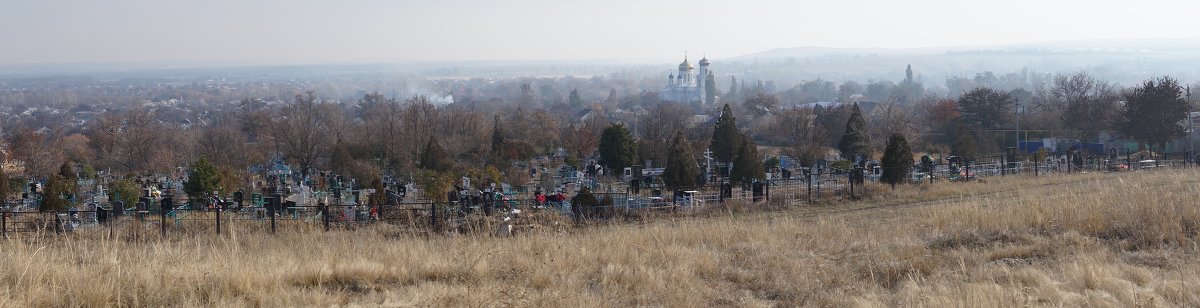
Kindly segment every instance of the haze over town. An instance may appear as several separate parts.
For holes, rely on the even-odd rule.
[[[1200,87],[1200,50],[1195,1],[952,1],[620,0],[604,1],[164,0],[0,1],[0,306],[534,306],[798,307],[953,306],[1200,306],[1200,146],[1200,112],[1190,86]]]
[[[563,1],[541,0],[495,1],[467,0],[433,1],[272,1],[194,0],[30,1],[7,0],[0,2],[0,35],[6,42],[0,53],[0,64],[56,63],[265,64],[385,63],[427,61],[673,61],[687,49],[697,58],[706,52],[718,60],[778,48],[810,46],[841,48],[923,48],[1002,45],[1046,41],[1113,39],[1155,39],[1196,37],[1194,18],[1200,3],[1189,1],[1049,1],[1027,0],[996,2],[937,0],[893,1],[796,1],[774,0],[738,1],[633,1]]]

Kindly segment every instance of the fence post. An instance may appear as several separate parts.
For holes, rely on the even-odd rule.
[[[164,237],[166,236],[167,211],[164,209],[160,209],[160,235]]]
[[[223,209],[223,205],[219,202],[218,205],[215,211],[216,221],[216,235],[220,236],[221,232],[221,213]]]
[[[435,230],[437,229],[436,208],[436,202],[431,201],[429,210],[430,214],[430,226],[431,230]]]
[[[850,199],[853,200],[854,198],[854,188],[855,176],[852,170],[850,174],[849,172],[849,191]]]
[[[324,229],[327,233],[330,229],[330,222],[329,211],[328,206],[324,203],[319,203],[319,210],[322,216],[322,218]]]
[[[819,171],[819,169],[816,178],[816,194],[818,201],[820,198],[821,178],[820,180],[821,175]]]
[[[772,184],[772,180],[767,180],[764,189],[765,200],[767,201],[769,206],[770,198],[770,188]]]
[[[812,184],[813,178],[811,174],[811,170],[810,168],[810,172],[807,176],[806,182],[807,186],[807,201],[808,203],[812,203]]]
[[[272,199],[269,205],[268,209],[270,222],[271,232],[272,234],[276,233],[276,214],[279,212],[280,206],[282,203],[282,197],[279,193],[272,194]]]
[[[173,196],[168,194],[169,195],[164,195],[160,202],[160,230],[161,236],[166,237],[166,232],[167,214],[169,210],[173,208]]]

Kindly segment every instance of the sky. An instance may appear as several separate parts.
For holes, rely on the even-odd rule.
[[[826,0],[822,1],[778,0],[618,0],[596,1],[545,0],[441,0],[435,1],[327,0],[0,0],[0,64],[123,63],[319,64],[328,63],[392,63],[452,61],[588,61],[651,62],[677,60],[686,52],[693,57],[728,58],[778,48],[810,46],[904,48],[988,45],[1047,41],[1128,38],[1195,38],[1200,24],[1200,1],[1138,0],[1015,0],[993,1],[945,0]]]

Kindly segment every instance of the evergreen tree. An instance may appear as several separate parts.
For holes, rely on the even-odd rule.
[[[448,194],[453,188],[456,178],[451,174],[447,172],[440,172],[429,170],[417,170],[414,176],[414,183],[420,188],[422,193],[425,198],[435,202],[443,202],[447,201]]]
[[[666,167],[662,175],[662,179],[667,186],[680,187],[694,187],[700,173],[695,158],[691,153],[691,149],[686,139],[681,132],[677,132],[674,138]]]
[[[911,149],[905,137],[898,133],[894,133],[889,138],[882,159],[881,164],[883,169],[881,179],[887,183],[894,185],[903,181],[907,174],[911,171],[914,161],[912,157]]]
[[[727,163],[733,161],[741,141],[736,124],[736,119],[733,114],[729,104],[725,104],[721,114],[716,123],[710,144],[710,149],[713,153],[714,158],[719,162]]]
[[[733,99],[737,99],[739,94],[740,94],[738,90],[738,85],[736,77],[732,76],[730,78],[730,88],[728,92],[726,93],[728,98]]]
[[[600,154],[600,159],[602,164],[616,172],[621,172],[625,167],[629,167],[633,165],[637,158],[637,145],[629,130],[623,124],[613,123],[603,130],[598,147]]]
[[[351,167],[353,164],[354,159],[350,153],[347,145],[340,139],[338,139],[335,144],[330,163],[330,168],[334,173],[345,175],[350,173]]]
[[[60,167],[59,174],[65,178],[71,181],[78,181],[78,176],[70,162],[64,162]]]
[[[48,181],[43,192],[43,200],[39,207],[39,211],[45,212],[56,211],[62,211],[68,209],[71,205],[70,196],[73,184],[71,184],[67,178],[61,175],[52,175]]]
[[[577,223],[583,218],[582,216],[592,213],[595,208],[601,204],[588,187],[582,187],[575,196],[570,199],[571,207]]]
[[[94,167],[90,164],[85,164],[82,168],[82,176],[83,178],[88,180],[92,180],[96,179],[97,173],[97,172]]]
[[[436,137],[431,137],[422,152],[420,158],[420,168],[441,172],[448,171],[452,166],[451,162],[445,150],[437,141]]]
[[[914,80],[913,79],[913,73],[912,68],[910,63],[906,68],[906,75],[904,80],[903,83],[907,85],[913,84]]]
[[[491,149],[494,156],[499,156],[504,146],[505,141],[504,134],[502,128],[499,124],[500,116],[495,114],[494,119],[494,125],[492,134],[491,139]]]
[[[730,176],[731,180],[736,182],[741,181],[750,181],[756,179],[765,179],[764,165],[763,161],[758,154],[757,147],[753,140],[748,136],[742,135],[739,149],[734,162],[732,172]]]
[[[520,88],[520,95],[518,99],[518,108],[524,107],[527,108],[532,107],[536,101],[536,97],[533,90],[531,85],[527,83],[523,83]]]
[[[966,125],[959,123],[957,133],[956,131],[954,141],[951,147],[951,155],[958,156],[966,159],[970,159],[974,158],[976,152],[975,137],[968,129]]]
[[[577,108],[581,107],[583,104],[582,100],[577,90],[578,89],[572,89],[572,90],[569,94],[569,102],[570,106]]]
[[[188,196],[189,200],[194,203],[203,200],[213,192],[220,190],[220,176],[215,165],[211,164],[205,157],[202,157],[194,163],[189,170],[188,179],[184,184],[184,191]]]
[[[705,103],[710,104],[715,103],[716,98],[719,94],[717,88],[715,77],[710,70],[705,77],[705,88],[706,94]]]
[[[865,119],[857,103],[852,105],[850,116],[845,125],[845,132],[838,144],[838,148],[842,157],[848,160],[853,160],[860,156],[867,159],[872,153],[870,146],[871,142],[867,129]]]
[[[371,180],[371,188],[375,191],[369,195],[369,204],[376,206],[384,205],[386,202],[386,189],[381,179],[377,178]]]
[[[111,182],[107,188],[109,200],[113,202],[120,201],[127,207],[133,206],[137,200],[141,195],[141,190],[138,184],[129,178],[125,178]]]
[[[60,166],[59,175],[63,177],[65,181],[68,185],[64,186],[67,189],[62,192],[70,199],[79,193],[78,186],[78,175],[75,171],[74,168],[70,162],[65,162]]]
[[[7,198],[11,193],[12,190],[10,181],[3,169],[0,165],[0,205],[3,205]]]
[[[1156,80],[1147,80],[1139,86],[1127,91],[1124,95],[1127,102],[1123,111],[1123,122],[1120,128],[1122,134],[1144,145],[1162,146],[1174,139],[1186,136],[1185,130],[1179,123],[1187,118],[1188,104],[1182,97],[1182,90],[1177,81],[1170,77],[1163,77]]]

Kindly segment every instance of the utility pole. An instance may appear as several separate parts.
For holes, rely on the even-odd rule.
[[[1185,100],[1188,105],[1187,117],[1188,121],[1187,134],[1188,132],[1188,157],[1185,157],[1185,161],[1192,161],[1192,156],[1194,152],[1194,128],[1192,116],[1192,103],[1190,99],[1190,84],[1185,89]]]
[[[1016,133],[1015,140],[1017,152],[1021,150],[1020,143],[1021,139],[1020,134],[1020,121],[1021,117],[1020,116],[1022,112],[1022,106],[1019,98],[1015,99],[1016,103],[1015,108],[1016,117],[1015,121],[1016,125]]]

